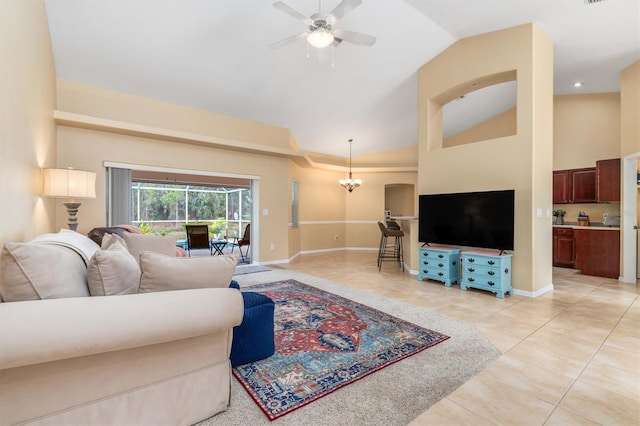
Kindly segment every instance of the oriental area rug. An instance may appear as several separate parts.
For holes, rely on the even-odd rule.
[[[243,287],[242,291],[253,291],[266,295],[275,301],[275,354],[269,358],[234,368],[233,374],[255,402],[270,420],[277,419],[379,370],[447,340],[449,336],[417,325],[360,303],[300,282],[293,279]]]

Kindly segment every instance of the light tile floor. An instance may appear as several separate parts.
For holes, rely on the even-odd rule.
[[[492,293],[472,289],[462,292],[457,285],[449,288],[435,281],[418,281],[416,277],[387,261],[378,272],[375,251],[343,251],[299,256],[289,264],[276,266],[292,269],[393,298],[455,318],[472,322],[503,354],[498,360],[414,420],[410,425],[597,425],[640,425],[640,302],[638,285],[623,284],[617,280],[584,276],[570,269],[554,268],[553,279],[555,290],[536,299],[508,295],[502,301]]]

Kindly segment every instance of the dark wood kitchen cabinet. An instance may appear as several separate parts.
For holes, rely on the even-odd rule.
[[[602,160],[596,162],[596,197],[598,202],[619,202],[621,198],[620,194],[621,184],[621,159],[617,158],[616,159]]]
[[[592,203],[596,201],[596,168],[585,168],[583,169],[579,169],[571,170],[571,183],[572,187],[571,192],[571,202],[576,203]]]
[[[574,268],[575,244],[574,237],[572,228],[553,228],[553,266]]]
[[[553,204],[580,203],[592,203],[596,202],[596,167],[587,168],[553,171]]]
[[[589,275],[613,278],[619,278],[620,270],[620,229],[607,230],[573,229],[575,248],[574,268],[579,270],[585,275]]]
[[[562,170],[560,171],[553,171],[553,204],[563,204],[570,203],[570,170]]]

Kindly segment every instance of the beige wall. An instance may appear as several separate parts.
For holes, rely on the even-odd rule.
[[[589,167],[595,167],[597,160],[620,158],[621,112],[621,95],[617,93],[609,93],[554,96],[554,170]],[[591,222],[601,222],[603,214],[607,211],[620,211],[620,203],[608,203],[600,204],[591,203],[587,204],[554,204],[553,209],[566,210],[565,222],[576,222],[578,213],[582,211],[588,215]]]
[[[596,160],[615,158],[619,158],[621,153],[620,148],[620,93],[612,93],[554,96],[554,145],[553,149],[554,157],[553,164],[554,170],[558,170],[587,167],[595,167]]]
[[[257,237],[254,241],[254,259],[264,262],[286,259],[288,255],[288,222],[290,215],[290,185],[288,175],[288,161],[285,157],[254,154],[197,145],[63,126],[58,126],[58,165],[65,166],[71,164],[75,167],[97,172],[97,199],[84,201],[80,210],[78,231],[84,233],[96,226],[105,226],[105,176],[104,161],[117,162],[216,173],[227,173],[259,177],[258,216],[255,220],[254,232]],[[59,81],[58,92],[58,110],[118,120],[126,123],[159,125],[168,130],[183,130],[191,132],[208,132],[207,136],[241,138],[245,141],[271,146],[288,147],[292,142],[288,131],[254,122],[227,117],[107,90]],[[57,226],[64,227],[66,222],[63,205],[59,204]],[[266,208],[268,215],[262,214]]]
[[[318,168],[300,167],[290,163],[290,178],[298,179],[300,208],[299,213],[299,227],[291,229],[290,240],[290,258],[299,253],[325,250],[352,249],[372,249],[372,261],[375,261],[375,251],[379,245],[380,235],[377,222],[384,220],[385,190],[387,185],[411,187],[416,188],[417,172],[363,172],[354,166],[353,177],[362,179],[362,186],[349,193],[338,184],[339,179],[344,178],[348,171],[337,171]],[[412,248],[405,244],[405,254],[410,266]],[[402,202],[408,202],[403,194]],[[416,197],[414,190],[411,197]]]
[[[620,146],[621,156],[623,157],[640,152],[640,61],[637,61],[621,71],[620,75],[621,81],[621,137]],[[622,215],[621,229],[625,230],[629,229],[628,220],[632,220],[632,225],[638,224],[638,216],[640,213],[640,188],[636,192],[636,217],[630,217],[626,214]],[[636,238],[637,231],[633,232],[631,230],[621,233],[621,248],[625,247],[625,237],[630,238]],[[626,206],[633,205],[633,200],[625,200],[623,197],[621,205],[621,211],[625,212],[632,210]],[[625,255],[625,250],[621,249],[621,266],[626,262]],[[637,168],[640,173],[640,161],[636,160]],[[638,259],[640,259],[640,250],[637,254]],[[636,276],[640,276],[640,271],[637,271]],[[637,264],[640,264],[640,260],[637,260]]]
[[[291,137],[288,129],[278,127],[170,103],[62,80],[58,80],[58,110],[118,121],[192,133],[197,135],[212,136],[233,141],[249,142],[274,147],[289,149],[295,142]]]
[[[621,141],[620,146],[620,155],[623,157],[640,151],[640,59],[620,72],[621,84],[621,97],[620,101],[621,105],[620,137]]]
[[[257,226],[259,233],[259,256],[254,260],[267,261],[287,258],[288,234],[287,222],[289,207],[287,160],[283,158],[221,150],[205,147],[69,127],[62,126],[58,127],[58,164],[72,164],[77,168],[97,172],[96,190],[97,198],[92,200],[84,200],[78,215],[79,221],[78,232],[85,233],[94,227],[105,225],[105,169],[102,164],[105,161],[218,173],[230,173],[244,175],[254,175],[260,178]],[[65,227],[66,219],[63,206],[58,206],[57,227]],[[266,216],[261,213],[265,208],[270,212]],[[275,250],[269,249],[273,242]]]
[[[55,167],[56,143],[56,130],[52,115],[56,100],[55,87],[55,73],[44,5],[41,0],[3,0],[0,4],[0,203],[2,207],[2,219],[0,223],[0,244],[9,241],[26,241],[41,233],[54,231],[54,200],[39,197],[41,186],[40,167]]]
[[[460,40],[419,70],[419,163],[418,182],[420,194],[499,189],[515,189],[515,249],[513,253],[513,287],[532,294],[551,285],[551,221],[545,214],[551,207],[552,148],[553,134],[553,48],[549,39],[534,24],[517,27]],[[517,135],[442,149],[442,104],[437,101],[446,91],[472,84],[475,79],[513,71],[517,72]],[[539,207],[544,217],[537,217],[534,213]]]

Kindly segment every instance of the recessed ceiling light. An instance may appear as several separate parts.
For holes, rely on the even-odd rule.
[[[582,87],[584,84],[584,82],[583,82],[577,81],[579,82],[576,82],[572,85],[577,88],[578,87]]]

